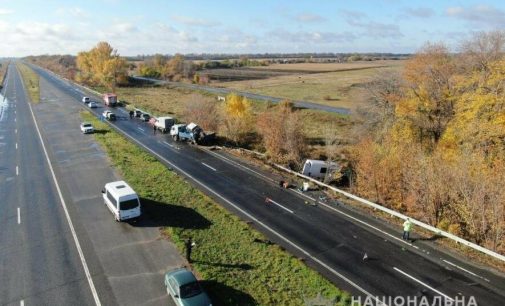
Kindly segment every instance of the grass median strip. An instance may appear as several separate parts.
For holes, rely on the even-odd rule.
[[[26,65],[21,63],[17,63],[16,65],[21,74],[23,81],[29,96],[32,103],[36,103],[40,102],[39,76],[38,74]]]
[[[106,124],[101,122],[88,112],[83,111],[82,115],[83,119],[92,123],[97,131],[94,136],[107,153],[112,164],[141,196],[144,212],[155,225],[161,227],[162,233],[173,241],[183,254],[184,248],[184,240],[191,236],[197,245],[193,250],[193,269],[203,278],[203,282],[216,304],[232,305],[305,305],[305,299],[315,298],[319,295],[336,300],[336,305],[350,305],[350,295],[340,290],[319,274],[275,244],[269,242],[267,238],[234,215],[230,213],[147,153],[114,131]]]

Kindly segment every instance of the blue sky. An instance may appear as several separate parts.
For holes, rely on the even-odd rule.
[[[108,41],[123,55],[163,53],[250,53],[283,52],[382,52],[405,53],[414,52],[427,42],[444,42],[456,52],[459,43],[477,31],[486,31],[505,28],[505,1],[403,1],[399,0],[353,1],[332,1],[328,0],[298,1],[230,1],[226,0],[202,1],[147,0],[139,1],[113,0],[64,1],[52,0],[0,0],[0,56],[23,56],[33,54],[75,54],[80,51],[89,49],[99,41]]]

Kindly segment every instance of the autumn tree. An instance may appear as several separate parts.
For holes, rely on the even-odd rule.
[[[243,142],[246,138],[248,134],[252,132],[253,124],[253,114],[251,105],[247,98],[238,95],[233,92],[226,97],[226,102],[223,104],[221,114],[223,125],[223,134],[236,144]]]
[[[303,131],[302,121],[298,112],[294,110],[292,104],[288,101],[283,101],[276,106],[269,109],[258,115],[257,122],[257,130],[262,137],[263,143],[268,155],[275,161],[292,162],[300,162],[301,159],[306,149],[305,137]]]
[[[183,115],[187,122],[195,122],[205,130],[208,131],[216,131],[218,127],[220,120],[217,103],[213,100],[196,94],[192,94],[186,102],[184,111]]]
[[[79,81],[90,84],[104,86],[114,92],[118,83],[126,80],[126,61],[106,42],[99,42],[94,48],[89,51],[80,52],[77,57],[76,62],[79,72],[77,77]]]

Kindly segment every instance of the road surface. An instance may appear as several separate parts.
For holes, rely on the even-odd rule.
[[[80,120],[79,107],[71,97],[42,78],[40,82],[41,103],[32,106],[37,122],[36,126],[16,67],[11,64],[5,90],[6,100],[1,99],[0,108],[0,220],[0,305],[173,305],[166,293],[163,283],[163,273],[169,269],[183,266],[185,262],[172,244],[161,238],[158,224],[147,218],[135,225],[115,222],[112,215],[103,204],[100,192],[106,182],[120,179],[119,175],[113,171],[105,154],[89,135],[82,135],[79,129]],[[44,145],[38,135],[37,126],[40,131]],[[79,242],[80,250],[76,246],[75,238]],[[67,217],[61,198],[66,205]],[[88,278],[83,262],[89,272]]]
[[[401,241],[401,231],[367,215],[341,204],[330,203],[313,206],[306,203],[309,199],[293,190],[279,189],[276,179],[272,179],[269,174],[225,154],[174,142],[166,135],[153,135],[148,125],[135,119],[129,120],[125,109],[113,109],[121,119],[110,124],[133,142],[152,154],[167,166],[187,177],[189,181],[220,203],[246,220],[250,221],[271,239],[305,261],[339,286],[358,296],[389,296],[418,297],[425,296],[431,300],[442,297],[450,299],[475,297],[479,305],[503,305],[505,301],[505,282],[502,275],[474,265],[464,259],[437,250],[437,246],[428,241],[417,241],[413,244]],[[85,93],[83,89],[37,67],[37,72],[53,87],[69,98],[67,103],[84,107],[80,100]],[[92,111],[98,116],[104,110],[102,106]],[[98,102],[100,97],[92,96]],[[368,259],[363,260],[365,253]]]
[[[137,76],[132,77],[132,78],[143,81],[150,82],[157,84],[168,84],[175,87],[187,88],[194,90],[200,90],[219,95],[226,95],[233,92],[250,99],[268,102],[278,103],[287,99],[241,91],[233,90],[234,89],[223,88],[178,82],[167,81]],[[294,100],[293,103],[295,107],[299,108],[310,109],[341,114],[347,115],[351,112],[348,108],[333,107],[308,101]]]

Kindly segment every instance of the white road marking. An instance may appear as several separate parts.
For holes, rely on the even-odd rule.
[[[19,176],[19,168],[20,167],[16,166],[16,175]]]
[[[99,298],[94,284],[83,252],[78,239],[64,199],[60,188],[53,168],[49,157],[42,137],[30,103],[28,103],[36,129],[38,135],[46,158],[50,171],[58,193],[60,200],[62,206],[74,240],[86,277],[96,305],[101,306],[101,303]]]
[[[15,129],[15,133],[17,134],[17,129]]]
[[[18,121],[16,120],[18,119],[14,118],[14,122]]]
[[[391,238],[408,245],[416,249],[419,249],[419,247],[412,244],[387,232],[384,231],[368,223],[350,215],[331,206],[323,202],[319,201],[318,200],[318,204],[323,206],[347,217],[355,221],[365,225]],[[297,190],[292,190],[294,191],[305,197],[310,199],[315,202],[315,199]]]
[[[18,143],[16,141],[15,148],[18,149]]]
[[[21,300],[20,302],[20,306],[24,306],[24,300]]]
[[[287,208],[273,200],[269,198],[267,198],[267,202],[269,202],[276,205],[281,208],[293,214],[294,212],[291,210]]]
[[[20,224],[21,222],[20,209],[18,206],[17,211],[17,223]]]
[[[196,178],[180,168],[133,137],[120,128],[109,123],[110,126],[145,149],[156,157],[164,162],[201,186],[208,191],[224,201],[238,211],[239,211],[250,219],[286,242],[312,260],[352,286],[362,293],[376,301],[380,305],[386,305],[380,299],[337,271],[321,260],[273,229],[258,219],[218,193]]]
[[[209,168],[214,171],[216,171],[218,170],[209,165],[203,162],[201,162],[203,165]]]
[[[454,301],[454,299],[434,288],[425,283],[417,279],[403,271],[395,267],[393,267],[394,269],[395,270],[400,273],[409,278],[422,285],[429,289],[451,301]]]
[[[138,127],[136,128],[140,130],[143,132],[144,132],[146,131],[142,128]]]
[[[175,148],[175,146],[165,141],[163,141],[163,143],[170,147]]]
[[[249,168],[237,162],[227,158],[217,153],[213,152],[210,150],[205,150],[209,153],[221,159],[229,162],[230,164],[235,165],[253,173],[254,173],[272,182],[276,182],[273,179],[256,171]]]
[[[482,279],[488,282],[490,282],[490,280],[479,275],[455,264],[444,259],[441,260],[445,262],[448,264],[457,268],[474,276]]]

